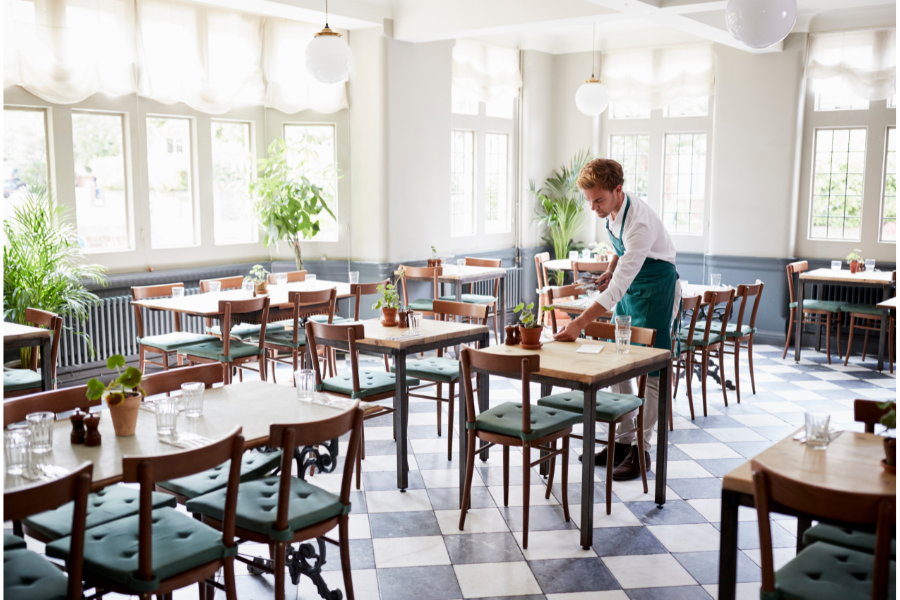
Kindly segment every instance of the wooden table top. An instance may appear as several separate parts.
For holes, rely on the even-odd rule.
[[[4,342],[9,342],[23,340],[29,340],[47,338],[52,337],[52,330],[39,328],[8,322],[3,322],[3,330]]]
[[[793,440],[793,434],[759,454],[755,459],[767,467],[791,478],[837,491],[896,495],[896,476],[883,471],[880,461],[884,458],[883,436],[845,431],[828,445],[827,450],[809,450],[805,445]],[[723,489],[749,494],[754,493],[749,461],[725,475],[723,482]]]
[[[397,349],[413,347],[447,340],[449,347],[454,340],[475,334],[490,332],[488,327],[483,325],[465,324],[452,321],[442,321],[423,319],[420,330],[421,335],[396,339],[390,339],[409,334],[410,328],[384,327],[379,319],[359,321],[365,326],[365,338],[357,342],[361,344]]]
[[[892,272],[888,271],[868,271],[853,273],[845,269],[838,271],[833,271],[830,269],[822,268],[800,273],[800,280],[830,281],[843,283],[851,285],[863,283],[876,284],[889,284],[892,279]]]
[[[548,270],[556,270],[569,271],[573,270],[571,259],[553,259],[555,260],[544,261],[543,266]],[[599,263],[605,263],[611,261],[611,255],[606,255],[605,260],[585,259],[580,258],[574,262]]]
[[[662,367],[672,354],[667,350],[632,345],[628,354],[616,354],[615,343],[580,339],[575,342],[553,342],[544,344],[540,350],[527,350],[518,345],[512,346],[502,345],[492,346],[484,351],[494,354],[516,355],[520,356],[537,355],[541,356],[541,368],[536,375],[583,383],[597,383],[607,378],[638,368],[646,368],[648,373]],[[604,349],[598,354],[586,354],[576,352],[581,345],[601,345]]]
[[[439,281],[446,282],[470,282],[481,281],[498,278],[505,278],[506,274],[506,270],[502,268],[474,266],[465,266],[462,273],[457,265],[442,265],[442,274],[438,277]],[[417,277],[407,276],[407,280],[412,280],[427,281],[432,279],[428,277]],[[399,271],[395,271],[395,276],[399,277]]]
[[[249,448],[267,443],[270,425],[274,423],[303,423],[316,421],[335,416],[345,409],[343,404],[337,407],[297,400],[295,388],[257,381],[230,385],[206,390],[204,396],[204,414],[196,418],[187,418],[180,412],[177,422],[177,431],[193,433],[214,440],[222,439],[237,426],[242,426],[242,433]],[[127,456],[149,456],[175,454],[186,450],[160,441],[157,434],[155,414],[147,410],[139,410],[135,436],[116,438],[109,412],[103,410],[99,427],[102,437],[101,446],[91,447],[70,444],[71,423],[67,418],[56,422],[53,431],[53,452],[39,456],[39,461],[70,471],[86,460],[93,463],[94,490],[122,480],[122,457]],[[31,484],[30,480],[6,474],[5,489]]]
[[[899,297],[895,296],[894,297],[887,299],[876,305],[877,308],[881,308],[896,309],[898,306],[897,302]]]

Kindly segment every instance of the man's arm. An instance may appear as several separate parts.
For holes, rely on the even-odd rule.
[[[561,341],[575,341],[579,336],[582,330],[589,324],[597,320],[601,315],[605,313],[608,309],[597,302],[593,302],[583,313],[569,323],[565,328],[554,335],[554,339]]]

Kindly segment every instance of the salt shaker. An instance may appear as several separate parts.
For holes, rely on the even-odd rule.
[[[91,414],[84,417],[83,422],[86,429],[84,442],[85,446],[90,447],[100,446],[101,442],[101,435],[99,431],[100,414]]]
[[[87,414],[79,409],[76,409],[70,417],[72,427],[72,431],[70,435],[70,440],[71,444],[85,444],[85,433],[84,420]]]

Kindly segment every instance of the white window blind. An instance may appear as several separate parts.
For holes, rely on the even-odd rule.
[[[453,95],[456,102],[468,101],[489,102],[509,101],[518,96],[518,91],[522,84],[522,78],[519,69],[519,52],[515,49],[481,43],[465,39],[458,39],[452,53],[452,79]]]
[[[896,28],[810,35],[806,76],[814,81],[815,90],[820,94],[851,95],[866,100],[887,100],[895,91],[896,55]]]

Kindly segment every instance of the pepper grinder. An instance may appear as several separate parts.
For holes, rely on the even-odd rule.
[[[85,433],[84,420],[87,415],[81,409],[76,409],[70,417],[72,427],[72,431],[70,435],[70,440],[71,444],[85,444]]]
[[[409,325],[408,320],[409,312],[408,308],[399,310],[397,315],[398,321],[398,328],[408,328]]]
[[[505,328],[506,337],[505,338],[505,345],[513,346],[517,344],[516,333],[517,335],[517,329],[515,325],[507,325]]]
[[[84,417],[83,422],[86,429],[84,442],[86,447],[93,447],[101,445],[101,435],[99,431],[100,414],[91,414]]]

